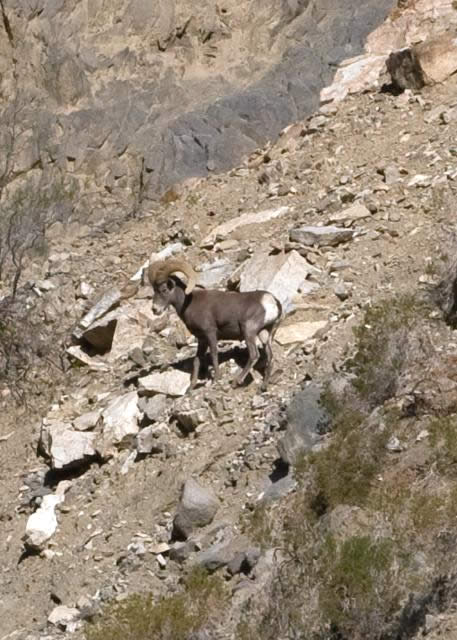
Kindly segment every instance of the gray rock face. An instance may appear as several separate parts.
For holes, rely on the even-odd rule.
[[[173,537],[176,539],[187,539],[195,528],[205,526],[211,523],[216,513],[219,506],[219,501],[212,491],[202,487],[194,480],[191,478],[185,482],[179,506],[173,522]]]
[[[287,464],[294,465],[302,455],[311,449],[318,441],[321,435],[328,431],[330,424],[330,417],[320,401],[321,391],[316,385],[312,384],[296,394],[287,409],[287,432],[277,445],[281,459]]]
[[[394,4],[393,0],[370,0],[355,3],[351,0],[329,3],[316,0],[311,11],[307,2],[280,2],[265,0],[260,6],[228,0],[222,13],[214,3],[196,3],[189,0],[169,0],[76,4],[65,2],[25,3],[21,0],[8,0],[5,9],[11,28],[12,47],[4,28],[1,34],[0,90],[13,104],[14,76],[22,79],[19,101],[22,131],[30,131],[30,138],[17,159],[16,174],[36,167],[42,157],[50,158],[57,167],[87,177],[96,209],[113,204],[112,193],[131,210],[141,174],[146,198],[166,192],[173,184],[212,171],[222,171],[234,165],[241,157],[269,139],[274,139],[286,125],[307,115],[318,105],[319,89],[330,81],[334,63],[361,52],[365,36],[383,19]],[[233,47],[233,42],[249,42],[248,56],[245,46]],[[80,204],[82,210],[88,208],[86,200]]]

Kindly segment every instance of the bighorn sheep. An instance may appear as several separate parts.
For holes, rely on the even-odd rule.
[[[249,355],[247,364],[233,382],[233,386],[241,385],[259,358],[259,352],[256,340],[257,336],[265,349],[266,361],[262,389],[266,388],[270,376],[273,356],[271,343],[282,315],[281,303],[270,293],[266,291],[237,292],[201,289],[194,289],[196,282],[196,273],[186,261],[171,259],[150,264],[147,272],[148,278],[154,290],[153,307],[154,314],[163,312],[169,305],[173,306],[177,313],[188,329],[198,340],[197,352],[194,359],[191,380],[191,389],[195,386],[198,376],[201,362],[209,346],[213,367],[213,376],[216,380],[219,373],[217,340],[245,340]],[[188,277],[187,287],[175,274],[181,273]]]

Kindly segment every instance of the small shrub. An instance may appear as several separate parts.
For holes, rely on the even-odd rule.
[[[273,525],[271,515],[268,507],[262,503],[254,507],[253,511],[244,517],[243,526],[244,530],[251,540],[257,544],[262,548],[267,548],[271,546],[273,539]]]
[[[321,561],[320,566],[321,580],[319,592],[319,600],[323,615],[329,624],[343,631],[345,636],[350,633],[356,633],[355,637],[369,637],[364,635],[379,631],[381,624],[386,622],[398,606],[398,593],[394,587],[393,564],[393,541],[389,539],[375,540],[369,536],[352,536],[339,544],[330,536],[325,539],[321,552]]]
[[[221,579],[216,576],[209,576],[204,570],[196,569],[190,574],[185,583],[185,588],[182,592],[155,602],[152,594],[135,594],[118,603],[109,606],[103,611],[101,619],[87,626],[86,631],[87,640],[162,640],[186,640],[191,633],[195,633],[206,625],[218,610],[224,610],[225,590]]]
[[[453,415],[433,419],[429,426],[431,444],[435,449],[435,455],[438,469],[441,473],[449,475],[457,473],[457,416]]]
[[[419,316],[421,306],[413,295],[404,295],[397,298],[382,301],[366,310],[363,321],[354,331],[356,342],[355,354],[348,364],[355,376],[352,384],[365,402],[370,406],[374,407],[383,403],[394,395],[397,389],[398,379],[407,362],[408,352],[410,348],[410,333]]]
[[[357,412],[349,412],[340,418],[330,444],[324,449],[310,455],[310,464],[313,468],[314,479],[313,490],[309,495],[314,510],[320,505],[321,513],[340,504],[348,504],[360,506],[365,505],[372,488],[372,483],[377,474],[381,471],[383,460],[387,453],[385,447],[391,432],[388,428],[381,429],[362,428],[362,416]]]

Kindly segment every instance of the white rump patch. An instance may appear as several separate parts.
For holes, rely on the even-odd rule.
[[[261,303],[264,308],[265,312],[265,324],[267,325],[272,323],[278,319],[279,315],[279,311],[278,304],[273,295],[266,293],[261,297]]]

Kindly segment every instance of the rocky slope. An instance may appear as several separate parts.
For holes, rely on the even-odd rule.
[[[60,374],[51,362],[28,373],[38,392],[21,411],[13,406],[10,389],[2,389],[1,451],[4,486],[1,515],[4,568],[0,581],[2,638],[48,638],[84,635],[79,618],[89,618],[100,604],[135,592],[150,591],[156,599],[178,592],[184,576],[195,563],[224,575],[231,602],[230,615],[214,620],[210,637],[241,638],[239,623],[247,602],[252,602],[250,624],[266,619],[260,604],[274,572],[274,538],[267,543],[246,524],[245,515],[266,503],[268,520],[281,536],[277,515],[291,517],[289,509],[301,490],[297,480],[312,490],[313,475],[302,480],[294,471],[302,452],[338,441],[338,429],[328,435],[330,421],[316,407],[319,383],[348,384],[347,358],[353,354],[354,328],[361,324],[370,305],[387,298],[391,307],[405,293],[414,293],[429,306],[416,308],[413,335],[389,399],[377,399],[377,413],[394,404],[398,412],[383,446],[378,476],[364,479],[373,491],[402,486],[402,478],[419,492],[397,498],[404,515],[421,493],[440,497],[452,495],[455,482],[445,448],[430,417],[455,415],[455,337],[428,295],[448,267],[453,250],[457,167],[455,125],[457,80],[455,74],[443,84],[397,95],[378,89],[350,97],[285,131],[276,144],[259,150],[227,174],[202,179],[189,194],[159,205],[140,218],[74,240],[55,238],[47,261],[30,264],[26,275],[34,286],[23,294],[36,315],[56,335],[85,334],[85,340],[70,348],[70,366]],[[275,374],[268,393],[259,393],[259,376],[234,392],[229,385],[245,353],[234,345],[222,347],[222,380],[215,385],[204,381],[191,395],[179,396],[178,382],[186,385],[194,343],[171,313],[164,324],[150,313],[150,292],[146,287],[137,298],[119,304],[118,291],[151,253],[173,249],[199,267],[202,282],[218,286],[247,286],[260,276],[268,278],[288,310],[275,346]],[[391,538],[400,551],[405,543],[416,564],[403,572],[414,579],[403,593],[424,598],[415,622],[401,628],[404,638],[423,633],[451,640],[455,636],[452,516],[448,502],[418,503],[407,543],[397,535],[398,515],[374,503],[363,503],[346,497],[330,507],[318,526],[339,535],[357,532]],[[98,298],[106,301],[110,289],[111,319],[102,314],[87,330],[80,321]],[[350,453],[371,452],[371,433],[377,433],[376,411],[360,428],[367,445],[352,439]],[[47,506],[51,529],[49,537],[37,539],[29,517]],[[394,367],[379,350],[369,357],[380,362],[376,390]],[[389,330],[376,341],[381,344],[397,331],[389,315],[383,315]],[[445,575],[451,585],[447,591],[430,587]],[[170,374],[175,377],[158,393],[154,385]],[[309,596],[307,624],[316,623]],[[195,521],[189,503],[200,506]],[[322,236],[322,226],[338,227]],[[366,322],[376,338],[379,328]],[[233,231],[218,226],[232,222]],[[363,637],[375,637],[372,627]]]

